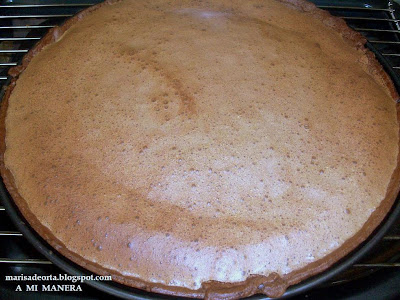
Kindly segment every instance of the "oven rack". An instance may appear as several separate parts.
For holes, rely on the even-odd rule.
[[[10,68],[19,64],[24,56],[49,29],[60,24],[81,10],[102,1],[97,0],[87,1],[78,1],[62,3],[56,0],[43,2],[31,0],[0,0],[0,88],[4,88],[8,83],[10,79],[8,72]],[[356,1],[335,1],[313,0],[319,8],[327,10],[332,14],[342,18],[354,29],[362,33],[373,46],[388,62],[395,76],[400,76],[400,6],[393,1],[368,1],[372,3]],[[356,278],[368,275],[379,269],[390,269],[397,268],[400,272],[400,219],[382,240],[376,250],[370,255],[351,267],[348,271],[330,281],[328,286],[350,281]],[[48,265],[52,263],[37,253],[32,256],[20,257],[0,257],[0,265],[7,264],[16,266],[23,265]],[[16,239],[23,239],[23,233],[17,232],[11,223],[9,227],[0,229],[0,248],[8,241]],[[6,219],[6,212],[4,207],[0,205],[0,219]]]

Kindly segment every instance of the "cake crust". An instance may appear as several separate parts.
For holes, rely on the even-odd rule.
[[[282,275],[272,272],[266,275],[260,275],[248,274],[246,280],[237,282],[221,282],[213,280],[207,282],[203,282],[200,288],[194,289],[148,281],[132,276],[123,275],[116,270],[86,259],[70,250],[55,234],[40,222],[37,217],[30,209],[28,204],[19,193],[12,173],[6,166],[3,155],[6,151],[6,125],[5,125],[9,99],[18,81],[19,77],[29,65],[32,59],[46,47],[55,43],[75,24],[84,19],[88,15],[102,7],[114,4],[120,1],[106,1],[106,2],[92,7],[80,13],[61,26],[53,29],[24,57],[22,65],[11,69],[10,74],[13,78],[2,101],[0,134],[1,144],[1,173],[6,187],[23,215],[34,229],[59,252],[76,263],[98,274],[105,275],[112,275],[114,280],[121,283],[153,292],[179,296],[213,299],[233,299],[250,296],[259,292],[271,297],[280,297],[288,287],[325,270],[349,253],[364,241],[382,221],[393,204],[399,191],[398,183],[400,179],[399,159],[397,154],[397,164],[391,176],[385,197],[371,214],[364,226],[353,236],[345,241],[341,246],[322,258],[312,262],[301,268]],[[394,101],[398,100],[398,95],[389,77],[375,58],[373,54],[364,48],[365,40],[361,35],[348,28],[344,21],[332,16],[328,13],[317,8],[311,3],[300,0],[280,0],[280,2],[315,19],[322,21],[326,26],[335,30],[354,48],[363,53],[360,62],[374,79],[383,86]],[[198,107],[189,100],[180,108],[184,115],[197,114]],[[399,120],[399,110],[396,104],[397,120]],[[174,87],[179,90],[181,87],[179,85]],[[182,87],[181,93],[186,93]]]

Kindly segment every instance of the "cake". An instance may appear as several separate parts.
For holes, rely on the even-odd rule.
[[[107,1],[83,11],[60,27],[51,30],[10,74],[14,77],[3,100],[1,133],[1,170],[4,182],[18,207],[31,226],[61,254],[89,270],[102,275],[112,275],[114,280],[126,285],[158,293],[208,299],[233,299],[261,293],[274,298],[282,295],[288,287],[327,269],[364,241],[380,223],[391,208],[399,189],[397,94],[390,79],[371,53],[364,48],[365,38],[347,27],[343,21],[302,0],[240,1],[163,1]]]

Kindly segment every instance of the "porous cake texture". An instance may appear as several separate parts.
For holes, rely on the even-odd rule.
[[[112,274],[116,280],[125,284],[167,294],[226,299],[242,297],[257,293],[278,296],[289,286],[327,268],[363,241],[381,221],[389,209],[397,192],[398,139],[397,96],[392,84],[375,59],[363,46],[364,39],[339,20],[303,1],[163,1],[126,0],[107,2],[85,11],[48,35],[11,74],[18,78],[10,86],[3,104],[3,177],[18,206],[32,226],[59,251],[77,263],[100,274]]]

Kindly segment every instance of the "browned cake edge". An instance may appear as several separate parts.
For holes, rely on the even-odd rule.
[[[111,275],[114,281],[130,286],[153,292],[179,296],[212,299],[235,299],[249,296],[259,293],[265,294],[270,297],[280,297],[288,287],[308,278],[325,270],[344,257],[367,239],[386,216],[393,204],[399,192],[400,186],[400,150],[397,161],[397,166],[392,175],[385,198],[372,214],[361,230],[337,249],[323,258],[314,262],[299,270],[294,271],[282,277],[275,273],[271,273],[267,276],[251,275],[245,281],[236,283],[227,283],[212,281],[203,283],[201,289],[195,290],[143,281],[138,278],[124,276],[115,271],[109,270],[95,263],[85,260],[77,254],[68,250],[62,242],[57,239],[47,227],[43,226],[29,208],[28,204],[20,195],[16,187],[12,173],[4,165],[4,155],[6,148],[5,138],[6,134],[5,121],[8,105],[8,101],[19,75],[24,71],[32,58],[46,46],[55,42],[61,37],[63,33],[89,13],[103,6],[112,4],[121,0],[109,0],[84,10],[65,22],[62,26],[53,28],[42,38],[40,42],[25,55],[20,65],[11,69],[9,73],[13,78],[7,88],[1,104],[0,117],[0,171],[5,185],[22,214],[35,231],[53,247],[64,256],[81,266],[97,274],[104,275]],[[313,4],[305,0],[277,0],[285,4],[320,20],[328,27],[332,28],[342,35],[354,48],[364,52],[368,70],[374,78],[384,84],[389,90],[394,101],[400,98],[390,78],[372,53],[364,47],[366,40],[362,35],[349,28],[343,20],[333,16],[329,13],[318,8]],[[397,118],[400,124],[400,106],[396,104]]]

